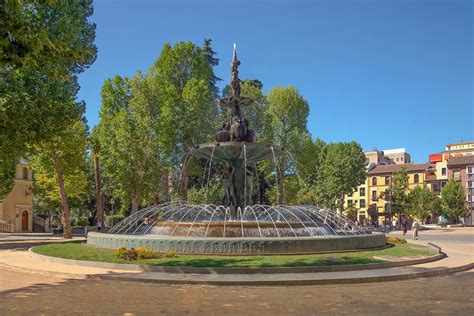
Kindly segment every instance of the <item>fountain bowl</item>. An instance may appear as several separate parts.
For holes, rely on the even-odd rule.
[[[152,206],[131,215],[116,225],[107,233],[92,232],[87,235],[87,244],[99,247],[113,249],[122,247],[131,248],[144,247],[160,252],[173,251],[179,254],[202,255],[264,255],[303,254],[363,250],[385,247],[385,234],[366,231],[351,221],[333,211],[312,206],[277,206],[259,205],[247,206],[243,210],[239,208],[236,214],[227,207],[179,202]]]

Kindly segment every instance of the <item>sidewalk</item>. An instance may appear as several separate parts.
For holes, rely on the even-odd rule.
[[[33,256],[27,251],[4,250],[0,252],[0,267],[20,270],[26,272],[60,276],[64,278],[95,279],[107,279],[175,284],[203,284],[226,285],[297,285],[358,283],[400,280],[439,275],[443,275],[474,268],[474,252],[451,244],[439,245],[448,257],[438,261],[412,266],[381,269],[338,272],[288,273],[276,274],[204,274],[153,272],[146,272],[72,265],[46,261]],[[426,244],[426,242],[415,241],[416,244]]]

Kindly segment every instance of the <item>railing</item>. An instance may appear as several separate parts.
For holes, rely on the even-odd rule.
[[[15,227],[14,225],[4,221],[0,221],[0,231],[12,233],[15,231]]]

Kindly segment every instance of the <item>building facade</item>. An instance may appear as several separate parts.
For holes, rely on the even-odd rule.
[[[32,211],[33,205],[33,197],[32,193],[33,185],[33,175],[31,170],[26,166],[26,162],[22,160],[17,166],[14,187],[4,200],[0,200],[0,232],[33,232],[33,215]]]
[[[432,170],[431,174],[427,178],[427,182],[430,186],[433,191],[439,195],[442,189],[448,181],[448,161],[452,158],[468,156],[474,155],[474,142],[463,142],[461,143],[450,144],[446,145],[445,150],[441,152],[432,154],[429,157],[429,161],[432,166]]]
[[[402,164],[411,163],[411,156],[407,153],[405,148],[399,148],[397,149],[393,149],[383,150],[384,155],[393,163],[391,164]]]
[[[473,225],[474,199],[474,155],[468,155],[461,157],[453,157],[449,159],[447,163],[448,171],[448,179],[456,181],[460,183],[464,187],[466,196],[466,206],[469,211],[464,217],[464,223],[468,225]]]
[[[408,186],[410,190],[417,186],[425,184],[425,177],[426,173],[429,168],[429,164],[427,163],[417,164],[407,163],[405,164],[379,165],[367,172],[368,186],[369,202],[376,210],[378,222],[386,222],[395,217],[399,218],[397,214],[392,213],[390,199],[390,193],[392,189],[392,179],[393,173],[399,171],[403,168],[407,170],[408,178]]]

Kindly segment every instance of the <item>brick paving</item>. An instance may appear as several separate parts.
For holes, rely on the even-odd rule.
[[[190,314],[212,315],[239,314],[255,315],[318,314],[351,314],[360,315],[375,314],[398,315],[404,313],[454,315],[471,315],[474,308],[474,270],[468,271],[449,276],[425,278],[413,280],[347,285],[280,286],[274,287],[178,285],[157,284],[114,280],[101,280],[79,279],[75,275],[55,274],[43,271],[27,272],[22,268],[13,268],[0,265],[0,315],[25,314],[31,315],[42,314],[90,314],[113,315]],[[460,241],[454,242],[448,241],[443,244],[455,250],[466,260],[472,259],[471,244],[471,230],[446,236],[458,238],[457,235],[467,233]],[[430,232],[421,236],[426,242],[431,234],[435,240],[442,233]],[[0,249],[4,248],[5,244],[0,243]],[[443,247],[442,239],[437,242]],[[24,243],[22,249],[29,247]]]

